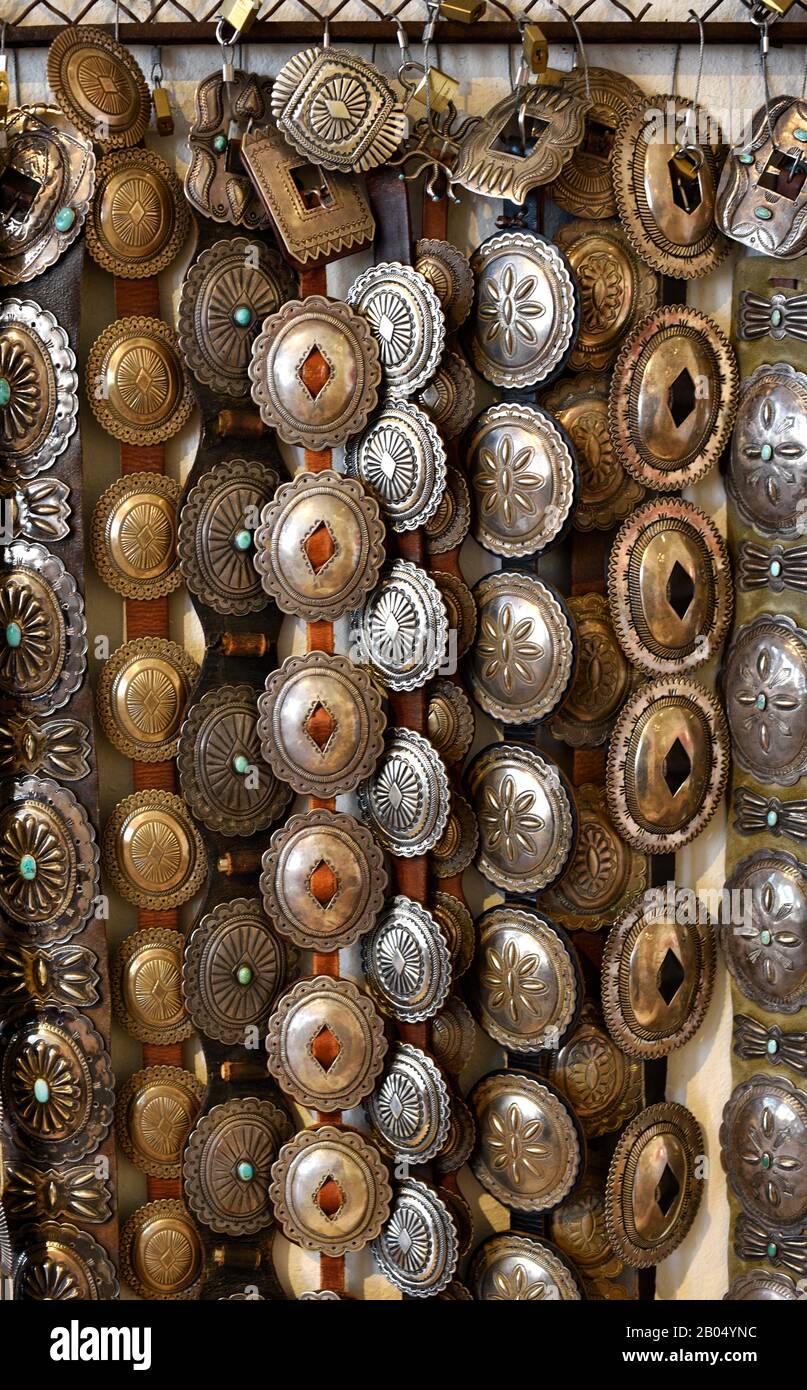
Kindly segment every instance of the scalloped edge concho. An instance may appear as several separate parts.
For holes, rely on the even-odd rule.
[[[292,55],[273,80],[272,111],[278,126],[290,144],[316,164],[347,173],[364,172],[386,162],[398,148],[407,134],[408,120],[385,75],[371,63],[348,51],[318,45]],[[348,114],[344,119],[329,109],[325,92],[330,83],[338,89],[333,99],[339,101]],[[348,104],[350,94],[364,109],[354,113]],[[341,126],[351,120],[351,129],[342,131]],[[323,108],[317,117],[316,106],[319,101]]]

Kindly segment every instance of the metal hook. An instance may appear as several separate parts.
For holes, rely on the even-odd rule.
[[[699,38],[699,59],[694,98],[692,104],[687,110],[682,142],[676,149],[676,155],[686,153],[696,165],[696,171],[703,167],[704,155],[698,144],[697,114],[705,53],[705,34],[702,18],[691,8],[688,15],[698,24]],[[674,85],[673,90],[674,95],[676,90]]]
[[[760,33],[760,43],[759,50],[763,87],[763,92],[769,140],[773,146],[774,142],[774,135],[770,110],[770,97],[768,76],[769,28],[767,20],[763,21],[753,21],[759,23]]]
[[[581,66],[583,71],[586,97],[590,102],[591,98],[591,90],[588,59],[581,31],[575,17],[561,6],[556,0],[548,0],[549,5],[564,17],[565,21],[570,24],[574,32]],[[522,21],[526,24],[526,17],[522,16],[518,26],[522,31]]]
[[[152,57],[150,81],[152,86],[161,86],[164,74],[161,59],[161,47],[157,46],[152,49]]]
[[[331,46],[330,23],[330,17],[326,15],[325,17],[322,46],[325,50]]]

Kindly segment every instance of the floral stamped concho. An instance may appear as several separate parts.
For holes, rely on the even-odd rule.
[[[762,364],[742,385],[732,444],[727,487],[743,519],[763,534],[780,538],[792,538],[803,534],[807,509],[807,376],[787,363]]]
[[[738,630],[728,651],[723,676],[727,715],[732,737],[734,759],[739,765],[762,781],[786,786],[795,784],[807,769],[807,634],[790,618],[764,613]]]

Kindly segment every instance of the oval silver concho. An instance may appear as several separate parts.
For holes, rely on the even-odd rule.
[[[403,1022],[414,1023],[433,1017],[444,1005],[451,983],[451,956],[441,928],[426,908],[406,896],[398,895],[392,899],[373,929],[362,939],[362,966],[370,992],[383,1010]]]
[[[793,786],[807,772],[807,632],[797,626],[791,617],[762,613],[736,631],[725,658],[723,680],[727,716],[732,737],[733,754],[737,764],[763,783],[770,782],[786,786]]]
[[[470,681],[475,699],[487,713],[507,724],[524,724],[545,718],[557,708],[568,688],[574,664],[575,646],[571,619],[555,592],[531,574],[504,571],[490,575],[475,586],[474,595],[479,611],[479,628],[469,667]]]
[[[364,1102],[374,1138],[383,1151],[394,1157],[404,1157],[417,1164],[428,1162],[436,1156],[447,1142],[451,1116],[449,1092],[438,1067],[424,1051],[412,1045],[398,1042],[392,1049],[387,1061],[384,1073],[375,1090]]]
[[[434,676],[445,658],[448,636],[448,619],[439,589],[421,567],[399,559],[391,565],[357,617],[355,635],[360,651],[359,659],[366,663],[387,688],[398,691],[409,691],[420,687]]]
[[[784,362],[761,365],[742,385],[732,441],[727,487],[743,519],[764,535],[792,539],[803,534],[807,485],[807,375]]]
[[[391,1210],[389,1219],[372,1247],[374,1257],[383,1274],[406,1295],[417,1298],[434,1297],[450,1283],[457,1266],[459,1255],[459,1235],[452,1212],[434,1188],[414,1178],[407,1178],[400,1183]]]
[[[468,785],[479,825],[480,843],[477,866],[482,874],[499,887],[517,894],[530,894],[550,886],[565,869],[574,845],[576,816],[571,793],[557,766],[536,750],[525,745],[500,743],[492,745],[477,755],[468,771]]]
[[[22,478],[31,478],[53,465],[55,458],[63,452],[76,428],[78,409],[78,379],[75,354],[70,346],[68,334],[58,323],[54,315],[32,300],[9,298],[0,305],[0,377],[4,383],[4,402],[0,410],[0,462]]]
[[[384,405],[364,433],[348,445],[345,452],[345,466],[348,474],[358,478],[378,501],[392,529],[397,532],[412,530],[424,524],[434,515],[440,505],[446,486],[446,459],[444,447],[434,424],[420,408],[408,402],[393,399]]]
[[[578,335],[580,314],[578,292],[566,258],[550,241],[527,231],[511,231],[491,238],[479,247],[470,261],[476,277],[476,301],[471,349],[475,366],[482,376],[496,386],[510,388],[532,387],[557,374],[564,365]]]
[[[369,825],[380,844],[396,857],[413,857],[427,853],[439,840],[447,823],[450,806],[449,783],[444,765],[428,740],[412,730],[397,728],[388,735],[384,751],[374,774],[359,784],[357,792],[360,817]]]
[[[445,347],[446,325],[440,301],[430,282],[412,267],[396,262],[382,262],[366,271],[356,279],[346,295],[346,303],[365,318],[378,345],[386,389],[395,397],[409,397],[426,385],[436,372]]]
[[[575,503],[576,481],[575,460],[567,438],[554,419],[543,410],[517,403],[505,403],[488,408],[478,417],[468,447],[467,464],[469,480],[476,501],[474,535],[481,545],[499,556],[512,557],[538,554],[558,539],[564,531]]]
[[[477,922],[479,944],[476,957],[474,977],[474,1005],[481,1025],[492,1038],[505,1048],[518,1053],[533,1053],[556,1048],[575,1019],[582,992],[582,982],[575,954],[566,936],[546,917],[507,906],[490,910]]]

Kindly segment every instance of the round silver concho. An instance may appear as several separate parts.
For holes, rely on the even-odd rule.
[[[446,485],[446,455],[438,431],[427,415],[417,405],[394,399],[384,404],[367,429],[346,446],[345,467],[348,475],[359,478],[378,503],[392,529],[397,532],[412,530],[424,524],[434,515],[440,505]]]
[[[438,1067],[424,1051],[407,1043],[398,1043],[392,1049],[381,1081],[364,1103],[374,1137],[383,1151],[394,1157],[404,1157],[417,1164],[424,1163],[434,1158],[446,1144],[451,1118],[449,1093]]]
[[[575,839],[575,812],[572,796],[557,766],[533,748],[518,744],[498,743],[480,751],[468,771],[468,785],[479,827],[480,841],[476,864],[481,873],[497,886],[517,894],[530,894],[546,888],[560,876],[569,860]]]
[[[54,315],[34,301],[11,298],[0,304],[0,373],[6,398],[0,411],[0,462],[20,477],[29,478],[52,466],[55,458],[63,452],[76,428],[78,409],[78,379],[75,354],[71,348],[66,330],[59,325]]]
[[[498,572],[480,581],[473,590],[479,613],[478,633],[469,666],[471,686],[476,701],[487,713],[507,724],[522,724],[544,719],[555,710],[568,689],[574,665],[574,640],[569,614],[553,590],[533,575],[513,572]]]
[[[476,368],[484,378],[499,387],[518,388],[535,386],[559,372],[572,349],[579,329],[579,295],[566,258],[552,243],[529,231],[512,231],[490,238],[477,249],[471,260],[477,287],[471,351]]]
[[[380,844],[395,856],[412,857],[427,853],[439,841],[448,820],[450,801],[448,778],[442,761],[429,742],[416,732],[402,728],[393,730],[386,739],[385,748],[374,774],[360,783],[357,792],[360,817],[369,825]]]
[[[576,1272],[555,1246],[543,1241],[510,1232],[491,1237],[478,1247],[470,1270],[469,1281],[477,1301],[580,1301],[583,1297],[582,1287]]]
[[[415,1023],[433,1017],[445,1002],[451,983],[451,958],[446,940],[437,922],[423,906],[406,896],[400,895],[393,898],[373,929],[362,939],[362,965],[368,989],[381,1008],[402,1022]]]
[[[399,1185],[387,1223],[372,1245],[373,1254],[381,1271],[390,1282],[410,1297],[425,1298],[435,1296],[450,1283],[457,1266],[459,1255],[459,1238],[455,1221],[448,1207],[434,1188],[416,1179],[408,1178]]]
[[[364,316],[378,345],[384,382],[390,395],[408,397],[426,384],[436,372],[444,349],[446,331],[444,314],[437,294],[425,276],[408,266],[397,262],[383,262],[367,270],[356,279],[346,295],[346,303]]]
[[[582,991],[580,973],[575,954],[566,936],[546,917],[507,906],[486,911],[477,923],[478,944],[472,989],[474,1006],[481,1025],[489,1035],[507,1049],[520,1053],[533,1053],[556,1048],[575,1020]]]
[[[503,557],[534,556],[548,547],[563,533],[576,502],[576,462],[567,437],[549,413],[534,407],[511,402],[490,407],[478,417],[469,444],[467,456],[468,477],[475,501],[474,536],[483,547]]]
[[[360,612],[356,614],[351,638],[358,648],[355,659],[369,666],[387,688],[397,691],[409,691],[420,687],[434,676],[444,660],[448,637],[448,619],[439,589],[422,568],[407,561],[397,560],[390,566]]]

